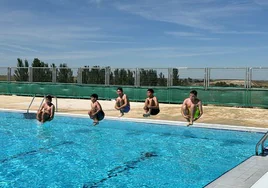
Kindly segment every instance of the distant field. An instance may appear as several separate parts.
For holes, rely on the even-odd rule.
[[[7,81],[7,76],[5,75],[0,75],[0,81]]]
[[[232,84],[238,87],[244,87],[245,81],[243,80],[235,80],[225,79],[222,79],[218,80],[210,80],[210,86],[214,86],[221,82],[223,83],[227,83],[225,84],[228,85]],[[268,88],[268,80],[259,80],[257,81],[253,81],[251,82],[252,88]],[[204,84],[202,80],[194,80],[193,82],[188,83],[189,85],[187,86],[203,86]],[[7,76],[5,75],[0,75],[0,81],[7,81]],[[74,77],[74,83],[77,82],[77,77]],[[14,77],[12,75],[11,80],[11,81],[15,81]]]

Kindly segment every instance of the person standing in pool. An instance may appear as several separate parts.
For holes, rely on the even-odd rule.
[[[118,87],[117,90],[118,97],[117,97],[115,105],[115,109],[120,111],[120,113],[119,117],[121,117],[125,114],[123,113],[128,113],[130,110],[130,103],[128,98],[126,94],[123,93],[123,91],[122,87]]]
[[[144,105],[145,114],[143,114],[143,117],[149,117],[151,115],[156,115],[160,112],[158,100],[156,96],[154,96],[154,90],[152,89],[148,89],[147,92],[147,97],[145,101],[145,107]]]
[[[88,113],[89,117],[94,120],[93,125],[96,126],[96,125],[100,123],[98,122],[104,119],[105,115],[99,102],[98,101],[98,95],[96,94],[92,94],[91,97],[91,109]]]
[[[185,99],[182,105],[181,110],[182,116],[189,122],[187,126],[192,125],[194,121],[198,120],[202,115],[203,113],[202,103],[200,99],[197,98],[197,91],[193,90],[190,93],[190,94],[189,98]]]
[[[52,97],[51,95],[47,95],[45,99],[46,100],[44,104],[42,105],[40,110],[37,111],[37,114],[36,119],[41,122],[43,123],[47,121],[51,121],[54,117],[55,107],[53,103],[52,102]]]

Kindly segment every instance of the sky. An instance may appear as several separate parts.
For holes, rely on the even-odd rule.
[[[0,0],[0,67],[15,67],[17,63],[17,58],[26,59],[31,63],[34,58],[38,58],[46,63],[58,65],[65,62],[70,67],[94,66],[94,65],[115,67],[119,68],[152,67],[160,68],[177,67],[268,67],[268,0],[134,0],[11,0]]]

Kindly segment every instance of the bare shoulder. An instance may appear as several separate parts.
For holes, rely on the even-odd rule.
[[[155,96],[152,98],[156,101],[158,101],[158,98]]]
[[[187,103],[190,99],[188,98],[186,98],[183,103]]]

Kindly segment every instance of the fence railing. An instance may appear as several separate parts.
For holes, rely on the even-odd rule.
[[[21,68],[17,67],[0,67],[0,81],[17,82],[39,82],[58,83],[83,84],[106,85],[116,85],[133,86],[137,87],[144,86],[174,87],[179,86],[191,86],[195,87],[197,86],[205,88],[218,87],[252,88],[261,88],[268,89],[268,67],[257,67],[235,68],[120,68],[98,67],[69,68],[65,67],[61,68],[57,67],[25,67]]]

